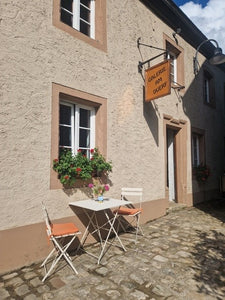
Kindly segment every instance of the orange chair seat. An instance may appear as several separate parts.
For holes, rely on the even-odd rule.
[[[52,236],[57,236],[73,234],[74,233],[79,232],[79,229],[72,223],[65,223],[63,224],[52,224]]]
[[[132,208],[124,207],[121,207],[113,212],[116,213],[116,212],[121,215],[134,215],[138,213],[141,213],[142,211],[142,209],[138,208]]]

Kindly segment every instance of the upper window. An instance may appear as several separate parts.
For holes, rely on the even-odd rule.
[[[177,84],[177,55],[172,52],[168,52],[167,59],[170,59],[170,65],[171,69],[169,70],[171,70],[170,75],[171,81],[173,84]]]
[[[74,37],[79,39],[101,50],[106,51],[107,49],[106,22],[106,0],[53,0],[53,25],[62,30],[68,33]]]
[[[204,94],[203,92],[204,97],[204,101],[207,105],[208,104],[212,106],[215,106],[214,87],[214,82],[213,77],[208,71],[204,70],[204,75],[203,80]]]
[[[60,101],[60,106],[59,137],[59,153],[62,148],[66,148],[71,150],[73,154],[76,154],[78,149],[82,151],[82,153],[90,157],[90,149],[95,148],[95,108],[87,107],[63,101]]]
[[[175,88],[180,86],[184,87],[184,50],[177,44],[171,39],[166,35],[164,33],[164,47],[167,51],[167,59],[170,59],[171,71],[170,77],[171,79],[171,86]]]
[[[64,23],[70,26],[88,36],[94,39],[95,37],[95,1],[93,0],[61,0],[60,15],[60,20]]]

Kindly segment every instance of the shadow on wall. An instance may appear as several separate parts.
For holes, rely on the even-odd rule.
[[[224,171],[224,125],[224,103],[222,103],[224,89],[221,78],[222,73],[216,68],[218,67],[209,66],[208,62],[206,61],[191,83],[189,87],[186,86],[186,90],[171,89],[171,95],[175,98],[178,114],[181,107],[184,113],[190,121],[190,131],[187,135],[191,137],[191,133],[192,127],[201,130],[205,132],[204,137],[205,142],[204,149],[204,162],[211,168],[211,174],[204,186],[197,185],[193,176],[192,175],[193,201],[194,204],[203,200],[210,200],[207,198],[212,196],[207,191],[212,191],[219,190],[219,179]],[[160,116],[160,114],[154,101],[149,102],[145,102],[145,91],[143,86],[143,114],[147,124],[157,146],[159,145],[159,127],[158,123]],[[214,77],[215,89],[215,105],[209,105],[204,102],[204,88],[203,84],[204,80],[204,73],[207,68]]]
[[[198,73],[193,80],[183,96],[179,100],[182,104],[183,110],[190,122],[190,137],[192,128],[195,128],[204,131],[204,141],[203,150],[199,150],[204,152],[203,158],[200,157],[200,162],[205,163],[209,166],[211,173],[206,183],[202,185],[197,184],[194,176],[192,176],[193,196],[193,204],[197,203],[200,199],[205,200],[210,200],[211,195],[208,191],[219,190],[219,177],[223,174],[224,164],[224,129],[223,125],[224,121],[224,109],[222,101],[224,92],[221,84],[219,85],[221,81],[221,74],[217,68],[216,72],[217,67],[209,66],[209,62],[205,61]],[[209,69],[214,78],[214,97],[215,105],[209,105],[204,102],[204,72]],[[225,74],[224,79],[225,81]]]
[[[145,91],[143,86],[143,114],[146,121],[154,139],[157,146],[159,146],[158,135],[158,123],[157,108],[155,104],[154,105],[154,101],[148,102],[145,101]]]

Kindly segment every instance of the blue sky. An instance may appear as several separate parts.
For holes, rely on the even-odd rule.
[[[191,1],[195,3],[195,4],[199,4],[203,7],[205,7],[209,0],[193,0]],[[192,2],[187,0],[172,0],[177,4],[175,5],[180,6],[188,2]]]
[[[193,1],[187,0],[173,0],[174,2],[189,18],[203,33],[208,39],[215,39],[219,44],[219,46],[223,49],[223,53],[225,53],[225,0],[191,0]]]

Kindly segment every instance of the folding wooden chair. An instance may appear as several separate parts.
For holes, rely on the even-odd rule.
[[[53,250],[51,251],[44,261],[41,266],[43,266],[45,271],[45,275],[42,280],[43,283],[45,280],[50,274],[56,266],[58,262],[59,262],[61,258],[64,258],[65,260],[76,274],[78,274],[78,273],[74,266],[72,262],[72,260],[67,251],[69,247],[77,237],[77,235],[81,233],[77,227],[72,223],[54,224],[51,222],[46,208],[44,204],[42,202],[42,207],[44,215],[44,217],[46,225],[46,230],[49,240],[51,240],[54,246]],[[55,251],[57,253],[56,254],[52,261],[50,268],[47,271],[47,265],[50,259],[53,255]]]
[[[141,188],[122,188],[121,191],[121,199],[124,200],[128,200],[133,202],[135,201],[133,200],[138,198],[139,206],[138,208],[134,208],[134,206],[125,207],[121,207],[118,209],[114,211],[114,213],[118,212],[118,221],[119,225],[122,229],[124,232],[128,232],[128,228],[136,229],[135,230],[135,243],[137,242],[137,238],[139,231],[143,236],[143,232],[140,226],[140,217],[143,210],[142,211],[141,205],[142,201],[143,189]],[[133,220],[131,222],[127,222],[127,221],[124,217],[126,216],[131,217]]]

